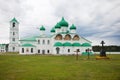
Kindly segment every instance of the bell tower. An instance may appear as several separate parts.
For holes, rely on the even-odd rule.
[[[10,22],[10,27],[9,40],[9,52],[18,52],[19,50],[19,22],[15,19],[17,18],[13,18]]]

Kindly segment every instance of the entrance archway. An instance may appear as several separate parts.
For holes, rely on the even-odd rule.
[[[45,54],[45,50],[42,50],[42,54]]]

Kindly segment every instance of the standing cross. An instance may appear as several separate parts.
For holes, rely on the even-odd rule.
[[[76,60],[78,60],[78,52],[80,52],[80,50],[78,49],[75,51],[73,52],[76,52]]]
[[[102,47],[104,46],[105,42],[103,41],[101,41]]]

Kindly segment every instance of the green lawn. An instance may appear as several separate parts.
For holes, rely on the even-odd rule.
[[[117,55],[107,55],[112,59],[108,60],[95,60],[95,56],[90,56],[90,60],[86,60],[87,56],[79,56],[79,60],[77,61],[76,62],[75,56],[61,56],[43,55],[0,55],[0,80],[120,80],[120,56],[119,54]]]

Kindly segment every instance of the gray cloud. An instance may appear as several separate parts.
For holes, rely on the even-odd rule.
[[[94,44],[98,45],[101,39],[107,41],[107,44],[115,44],[120,45],[119,41],[120,39],[120,15],[119,16],[120,8],[120,0],[46,0],[42,1],[38,0],[23,0],[25,1],[19,0],[0,0],[0,15],[3,15],[1,16],[0,17],[0,27],[2,27],[0,30],[1,30],[0,34],[1,34],[5,33],[4,37],[2,34],[0,37],[2,42],[8,42],[9,32],[9,20],[13,18],[15,16],[18,20],[20,23],[20,37],[23,37],[33,35],[39,35],[39,30],[35,29],[40,26],[43,25],[46,27],[47,27],[47,31],[51,29],[61,18],[63,15],[67,21],[68,21],[70,25],[73,23],[76,25],[78,30],[77,31],[81,36],[86,37],[86,38],[91,40],[93,43]]]

